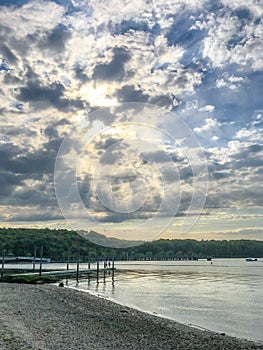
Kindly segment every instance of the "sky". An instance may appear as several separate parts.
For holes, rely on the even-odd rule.
[[[92,229],[107,236],[126,239],[149,240],[156,238],[231,239],[263,239],[263,148],[262,139],[263,117],[263,57],[262,22],[263,4],[256,0],[160,0],[156,1],[144,0],[53,0],[0,0],[0,227],[43,227],[88,230]]]

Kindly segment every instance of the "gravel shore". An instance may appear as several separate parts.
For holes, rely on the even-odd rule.
[[[146,349],[157,350],[170,350],[174,349],[187,350],[216,350],[263,349],[263,345],[227,336],[188,327],[169,320],[157,317],[122,306],[86,293],[52,285],[29,285],[0,283],[0,350],[47,350],[52,349],[79,350],[130,349],[142,350]]]

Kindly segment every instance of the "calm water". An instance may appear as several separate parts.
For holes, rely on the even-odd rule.
[[[77,286],[75,281],[69,281],[69,285],[84,290],[109,298],[117,302],[149,312],[173,319],[179,322],[204,328],[251,340],[263,340],[263,260],[248,263],[243,259],[217,259],[212,264],[206,261],[188,262],[140,262],[116,263],[115,283],[112,284],[111,276],[107,276],[105,284],[102,277],[98,285],[94,279],[89,282],[86,280],[80,281]]]
[[[116,270],[114,278],[114,284],[112,284],[112,277],[107,275],[105,281],[101,277],[98,285],[96,279],[86,280],[81,280],[77,285],[75,280],[68,281],[69,286],[76,287],[132,307],[173,319],[182,323],[216,331],[243,338],[263,341],[263,258],[256,262],[247,262],[243,259],[214,259],[212,263],[205,261],[180,262],[176,261],[142,262],[116,262]],[[65,269],[66,264],[44,264],[43,269]],[[71,264],[69,268],[76,268],[76,264]],[[18,267],[18,265],[9,265],[9,267]],[[84,263],[81,268],[88,266]],[[26,263],[25,267],[31,265]],[[95,268],[95,264],[90,267]]]

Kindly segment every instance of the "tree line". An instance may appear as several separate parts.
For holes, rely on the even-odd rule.
[[[76,260],[80,256],[81,260],[85,262],[89,260],[93,261],[107,257],[111,259],[114,255],[115,260],[162,260],[185,259],[197,259],[210,257],[215,258],[235,258],[252,257],[263,258],[263,241],[249,240],[204,240],[198,241],[193,239],[177,240],[160,239],[160,240],[145,243],[134,247],[113,249],[94,244],[76,233],[76,232],[63,229],[46,229],[5,228],[7,229],[0,229],[0,247],[1,251],[5,249],[6,255],[21,256],[32,256],[36,246],[39,257],[40,247],[43,246],[44,256],[48,257],[57,262],[67,261],[69,255],[71,261]]]

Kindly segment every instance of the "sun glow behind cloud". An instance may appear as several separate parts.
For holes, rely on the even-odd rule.
[[[102,84],[86,84],[80,88],[80,94],[84,100],[85,100],[91,105],[89,106],[95,107],[99,106],[100,107],[110,107],[116,105],[118,102],[118,100],[112,96],[114,89],[112,85]]]
[[[231,210],[259,212],[263,206],[262,167],[263,152],[262,139],[263,132],[262,79],[262,7],[257,0],[241,1],[222,0],[220,7],[210,0],[173,1],[161,0],[155,4],[142,0],[131,3],[126,1],[66,1],[24,1],[20,2],[9,0],[10,6],[0,6],[0,71],[1,87],[0,124],[1,128],[0,141],[1,170],[0,185],[0,217],[3,222],[28,222],[43,220],[43,226],[50,220],[61,219],[53,187],[53,175],[55,159],[62,139],[69,133],[75,123],[86,119],[95,108],[114,107],[120,102],[137,102],[148,103],[171,109],[193,129],[205,152],[208,164],[210,185],[207,198],[205,215],[200,219],[213,223],[212,217],[216,212]],[[172,196],[174,173],[168,165],[161,151],[173,154],[173,162],[178,168],[183,187],[182,208],[186,208],[191,193],[192,179],[191,170],[181,152],[169,142],[161,144],[159,152],[147,151],[152,163],[162,168],[170,182],[169,186]],[[115,140],[128,139],[128,130],[112,131],[99,136],[90,147],[89,167],[78,169],[81,176],[90,176],[94,171],[93,162],[98,153],[102,153]],[[230,229],[242,237],[241,229],[248,230],[244,220],[232,220]],[[118,226],[109,212],[98,208],[97,215],[105,220],[105,224]],[[140,138],[158,141],[151,129],[141,131]],[[123,184],[118,190],[118,198],[124,198],[128,183]],[[123,162],[117,169],[114,177],[117,182],[117,172],[121,173],[127,164]],[[98,120],[94,125],[94,130],[103,128],[103,122]],[[140,215],[147,217],[151,211],[148,207]],[[129,225],[131,220],[127,218],[120,226]],[[260,226],[251,219],[251,228]],[[93,206],[94,197],[85,204]],[[171,124],[171,133],[176,131],[175,125]],[[118,156],[116,149],[110,156]],[[89,193],[83,184],[83,193]],[[176,228],[171,226],[175,236]],[[155,179],[156,189],[159,182]]]

